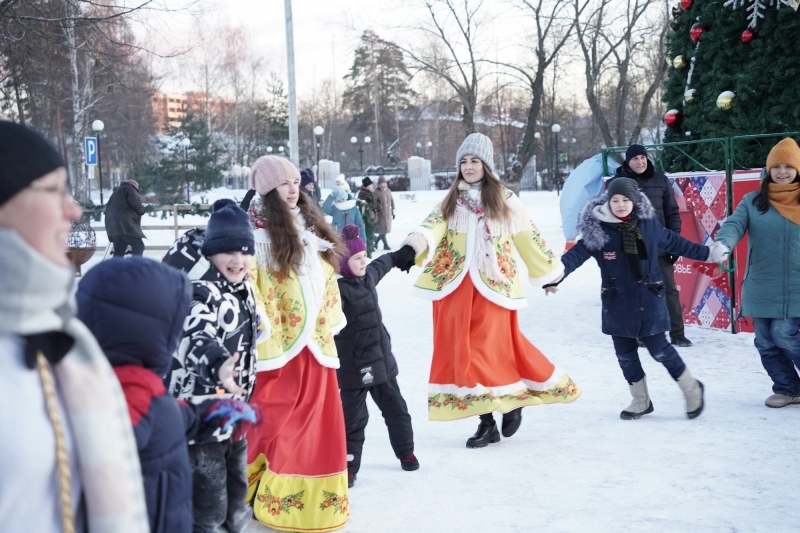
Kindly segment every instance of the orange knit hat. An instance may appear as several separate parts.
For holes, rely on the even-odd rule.
[[[770,152],[767,159],[766,167],[767,171],[779,164],[786,164],[794,168],[800,173],[800,148],[794,139],[790,138],[785,138],[775,145]]]

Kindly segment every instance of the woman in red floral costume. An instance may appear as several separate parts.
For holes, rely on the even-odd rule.
[[[343,414],[336,373],[339,361],[333,336],[345,326],[336,274],[339,264],[336,248],[340,241],[311,199],[299,191],[300,172],[287,158],[267,155],[253,165],[251,180],[261,199],[250,210],[254,222],[255,260],[249,274],[258,304],[271,322],[271,337],[258,344],[257,381],[251,402],[259,405],[265,417],[262,425],[248,433],[248,498],[259,521],[276,530],[327,532],[343,527],[349,515],[345,431]]]

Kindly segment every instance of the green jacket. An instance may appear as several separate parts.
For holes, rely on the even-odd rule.
[[[800,226],[783,217],[772,206],[763,215],[753,203],[757,191],[745,195],[734,213],[727,219],[715,238],[732,249],[748,231],[747,267],[741,295],[741,316],[763,318],[800,318]]]

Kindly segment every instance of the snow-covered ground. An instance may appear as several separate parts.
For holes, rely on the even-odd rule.
[[[566,370],[584,393],[574,404],[526,407],[522,426],[514,437],[480,450],[466,449],[465,440],[477,427],[477,419],[452,422],[427,422],[426,393],[432,345],[431,303],[408,295],[416,273],[391,272],[379,286],[382,310],[400,369],[399,381],[413,418],[419,472],[403,472],[394,457],[380,413],[370,401],[370,420],[359,479],[350,493],[351,515],[345,533],[533,532],[785,532],[800,532],[798,438],[800,434],[800,406],[774,410],[763,406],[771,384],[760,363],[751,335],[687,328],[695,347],[679,350],[690,369],[706,386],[706,409],[699,419],[687,421],[681,392],[662,366],[641,353],[656,412],[638,421],[621,421],[618,414],[629,402],[628,388],[614,357],[611,339],[600,332],[599,270],[590,261],[566,281],[556,296],[545,297],[542,289],[528,288],[529,307],[519,312],[522,331],[558,365]],[[414,202],[395,192],[397,215],[389,241],[395,248],[443,196],[444,192],[416,192]],[[561,251],[564,245],[555,193],[522,193],[522,199],[552,249]],[[269,531],[255,521],[247,532]]]

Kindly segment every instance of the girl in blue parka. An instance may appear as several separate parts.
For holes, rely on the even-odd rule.
[[[359,228],[360,237],[366,241],[366,234],[362,216],[357,206],[355,200],[348,199],[348,195],[342,188],[334,187],[331,193],[327,198],[323,205],[322,209],[325,214],[332,217],[332,225],[337,232],[341,233],[346,225],[353,224]]]
[[[665,301],[665,289],[658,261],[658,250],[702,261],[716,262],[722,258],[725,248],[716,242],[708,248],[691,242],[660,225],[649,199],[638,190],[637,182],[628,178],[618,178],[609,183],[607,192],[589,201],[583,209],[578,222],[581,240],[561,258],[565,268],[564,277],[558,283],[544,286],[548,293],[556,291],[555,286],[592,256],[601,268],[602,332],[612,337],[618,360],[634,401],[619,415],[623,419],[637,419],[654,411],[648,392],[645,375],[637,353],[637,339],[641,339],[654,359],[663,364],[678,383],[686,399],[688,418],[696,418],[703,410],[703,384],[692,377],[685,364],[664,333],[670,329],[669,315]]]

